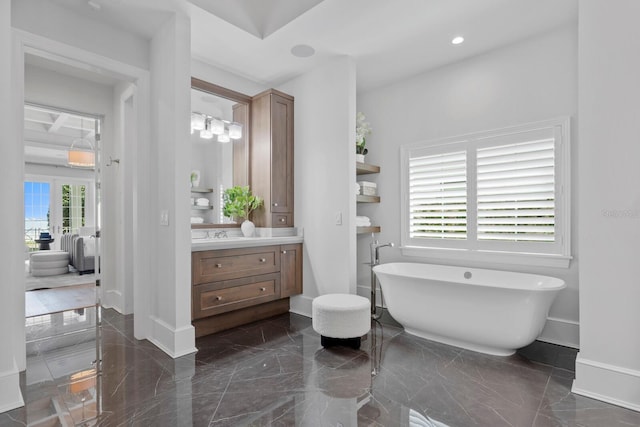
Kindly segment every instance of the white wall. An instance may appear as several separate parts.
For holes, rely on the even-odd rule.
[[[310,317],[312,297],[329,293],[355,293],[355,195],[351,184],[355,175],[355,154],[350,141],[355,141],[355,64],[351,58],[342,57],[333,60],[277,88],[295,97],[294,111],[295,141],[294,165],[295,187],[295,227],[304,228],[303,295],[291,299],[291,310]],[[340,212],[342,216],[342,225],[336,225],[336,216]]]
[[[4,343],[0,348],[0,413],[24,405],[19,386],[19,370],[22,366],[18,359],[24,359],[24,288],[23,251],[24,243],[23,236],[24,210],[19,206],[14,209],[0,209],[0,223],[2,227],[3,244],[0,253],[0,269],[4,277],[3,296],[0,300],[0,322],[3,326],[0,330],[0,342]],[[0,63],[0,101],[0,127],[3,131],[3,142],[0,146],[0,157],[3,161],[2,176],[0,183],[0,201],[23,200],[21,180],[23,175],[22,152],[23,148],[19,141],[19,128],[14,124],[22,122],[22,112],[15,109],[16,98],[21,97],[14,80],[15,76],[12,61],[6,59],[13,57],[12,33],[10,18],[12,5],[8,2],[0,2],[0,55],[3,59]]]
[[[11,0],[12,6],[12,26],[36,34],[40,34],[50,39],[55,40],[126,63],[145,69],[149,69],[149,42],[143,38],[123,30],[117,31],[105,24],[85,16],[79,15],[49,0]]]
[[[150,161],[153,193],[151,202],[153,209],[151,215],[152,234],[144,237],[154,256],[149,306],[152,333],[149,339],[169,354],[176,357],[195,351],[195,333],[191,321],[191,245],[189,200],[190,196],[190,166],[191,154],[190,131],[190,26],[188,18],[181,14],[177,14],[160,29],[151,42],[151,138],[153,142]],[[160,225],[160,216],[163,211],[168,212],[168,225]]]
[[[580,163],[585,166],[580,170],[580,266],[580,350],[576,363],[576,378],[573,388],[574,392],[640,411],[640,308],[639,264],[640,244],[640,169],[638,165],[640,157],[640,84],[640,28],[637,24],[640,19],[640,3],[636,0],[620,0],[613,2],[582,0],[580,4],[579,61]]]
[[[577,42],[576,27],[572,26],[422,74],[411,79],[358,95],[357,110],[364,112],[374,131],[367,139],[368,150],[367,162],[381,165],[380,175],[365,175],[357,179],[377,181],[381,201],[379,205],[358,205],[358,213],[372,217],[374,223],[381,225],[381,232],[377,237],[382,242],[400,243],[400,145],[430,140],[564,116],[571,116],[575,131],[577,111]],[[557,298],[550,312],[551,320],[543,332],[543,339],[571,346],[578,346],[578,258],[577,219],[574,212],[572,227],[574,258],[569,269],[528,267],[507,265],[461,263],[471,266],[545,274],[564,279],[569,285]],[[359,294],[368,295],[371,269],[363,264],[369,261],[369,236],[358,236],[358,274]],[[381,251],[382,262],[400,260],[429,263],[429,259],[402,257],[398,247],[392,249],[386,248]],[[573,177],[576,177],[578,165],[576,161],[577,137],[573,133]],[[576,206],[578,180],[574,179],[572,206]],[[447,264],[456,265],[462,264],[453,259]]]

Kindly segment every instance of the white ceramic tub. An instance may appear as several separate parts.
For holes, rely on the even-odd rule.
[[[559,291],[566,287],[563,280],[546,276],[481,269],[412,263],[389,263],[376,266],[373,270],[381,286],[386,306],[390,313],[405,329],[408,333],[428,339],[484,353],[506,356],[531,343],[539,336],[545,324],[549,309]]]

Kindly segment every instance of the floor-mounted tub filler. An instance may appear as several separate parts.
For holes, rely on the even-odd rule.
[[[388,263],[375,266],[373,270],[380,284],[388,311],[410,334],[451,345],[489,354],[506,356],[531,343],[540,335],[545,324],[550,306],[560,290],[567,286],[562,279],[538,275],[481,269],[412,263]]]

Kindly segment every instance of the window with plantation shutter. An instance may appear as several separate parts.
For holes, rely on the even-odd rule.
[[[538,257],[532,263],[539,265],[559,265],[570,259],[570,234],[569,189],[570,172],[569,141],[569,118],[563,118],[441,140],[402,146],[401,150],[403,179],[402,232],[403,252],[409,255],[437,256],[440,249],[446,257],[456,254],[475,260],[489,260],[493,257]]]
[[[409,209],[410,235],[414,238],[466,239],[467,220],[466,171],[466,155],[464,151],[416,157],[409,160]]]
[[[555,238],[555,206],[554,139],[550,138],[515,144],[494,146],[477,150],[477,240],[553,242]]]

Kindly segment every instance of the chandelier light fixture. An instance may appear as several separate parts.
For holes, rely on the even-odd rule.
[[[207,115],[203,113],[195,112],[191,112],[191,134],[195,133],[195,131],[199,131],[199,136],[203,139],[212,139],[215,134],[217,137],[217,141],[223,143],[230,142],[230,140],[242,139],[243,129],[243,125],[239,123],[229,121]]]
[[[95,167],[95,150],[91,141],[84,136],[84,121],[81,117],[80,133],[80,137],[73,140],[68,152],[68,157],[67,161],[68,165],[75,167],[91,168]]]

